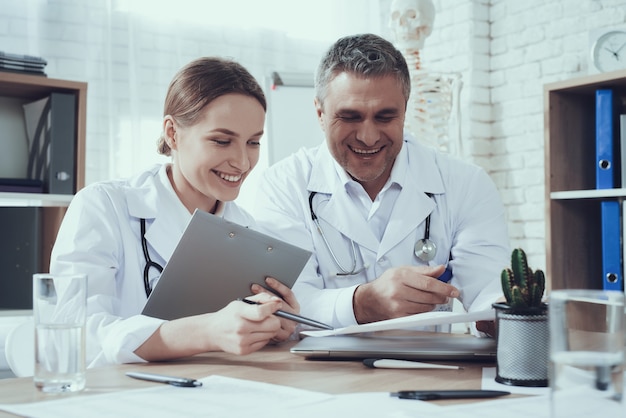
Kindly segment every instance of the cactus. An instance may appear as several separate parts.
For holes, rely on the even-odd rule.
[[[511,261],[511,268],[506,268],[502,270],[501,277],[501,282],[504,295],[508,304],[512,308],[540,307],[542,303],[542,298],[545,287],[545,277],[543,271],[538,269],[534,272],[528,267],[527,258],[525,252],[520,248],[512,250]]]

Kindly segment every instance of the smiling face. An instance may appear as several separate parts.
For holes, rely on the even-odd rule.
[[[173,162],[170,179],[178,196],[190,212],[198,208],[212,213],[217,201],[233,201],[238,195],[243,181],[258,162],[261,138],[265,119],[265,110],[256,98],[240,94],[226,94],[212,101],[202,109],[200,118],[192,126],[182,127],[169,115],[164,118],[164,129],[172,152]]]
[[[332,155],[351,177],[362,185],[370,197],[374,199],[389,177],[396,157],[401,149],[403,141],[403,128],[406,106],[402,87],[395,76],[390,75],[374,78],[366,78],[347,72],[342,72],[329,82],[323,104],[316,100],[316,105],[319,122],[326,135],[327,144]]]

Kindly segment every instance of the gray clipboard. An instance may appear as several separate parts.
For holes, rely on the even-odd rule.
[[[232,301],[252,294],[249,287],[253,283],[257,283],[267,288],[264,282],[265,277],[272,276],[291,288],[310,257],[311,252],[285,242],[203,211],[196,209],[182,237],[165,267],[141,314],[168,320],[217,311]]]

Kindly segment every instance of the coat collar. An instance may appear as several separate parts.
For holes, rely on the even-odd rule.
[[[191,215],[177,197],[169,181],[167,174],[167,168],[170,164],[163,164],[143,173],[129,181],[129,186],[126,190],[126,198],[128,206],[129,216],[138,220],[144,217],[147,221],[147,228],[145,237],[150,246],[165,260],[169,259],[175,248],[189,220]]]
[[[413,137],[405,136],[403,146],[398,158],[406,158],[408,165],[406,181],[412,180],[412,186],[424,193],[440,194],[444,193],[443,180],[437,162],[437,156],[436,151],[429,147],[419,144]],[[337,174],[337,169],[343,170],[334,159],[325,142],[319,146],[314,157],[310,177],[307,186],[307,190],[327,194],[332,194],[337,191],[337,186],[342,185],[343,181]]]
[[[391,249],[422,223],[435,207],[435,201],[426,194],[438,195],[444,193],[444,184],[439,166],[437,153],[431,148],[419,144],[413,139],[405,138],[402,149],[397,158],[406,158],[407,165],[406,176],[402,184],[403,188],[394,207],[390,219],[399,221],[390,222],[379,246],[378,241],[364,221],[352,215],[356,210],[352,201],[345,190],[345,182],[337,173],[338,164],[331,155],[325,143],[320,146],[314,158],[307,188],[308,192],[330,195],[326,205],[317,208],[314,200],[313,207],[318,217],[360,245],[373,250],[377,249],[381,254]],[[412,212],[411,216],[406,215]]]

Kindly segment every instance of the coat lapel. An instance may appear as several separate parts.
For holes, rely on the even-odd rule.
[[[379,255],[385,254],[397,245],[409,235],[415,233],[416,228],[425,221],[426,217],[435,212],[436,205],[435,201],[437,195],[444,194],[443,181],[432,150],[414,143],[413,141],[409,141],[404,143],[407,150],[404,158],[408,158],[408,167],[403,184],[402,190],[393,208],[389,222],[382,239]],[[429,198],[428,193],[432,194],[435,198]],[[414,147],[420,148],[415,151]]]
[[[333,228],[357,244],[375,252],[378,245],[378,241],[363,218],[357,215],[357,210],[345,190],[344,182],[338,176],[334,160],[325,144],[320,147],[315,159],[307,188],[309,192],[315,192],[321,194],[313,198],[313,209],[320,220],[322,227]]]
[[[171,221],[174,214],[168,205],[161,201],[158,189],[164,187],[162,183],[164,177],[161,171],[157,175],[148,177],[142,182],[126,190],[126,197],[128,204],[129,214],[131,218],[137,218],[137,231],[140,235],[139,219],[143,218],[147,220],[145,237],[151,252],[151,256],[156,262],[157,256],[163,260],[169,260],[180,238],[182,232],[177,224]],[[163,190],[161,196],[166,196]]]

